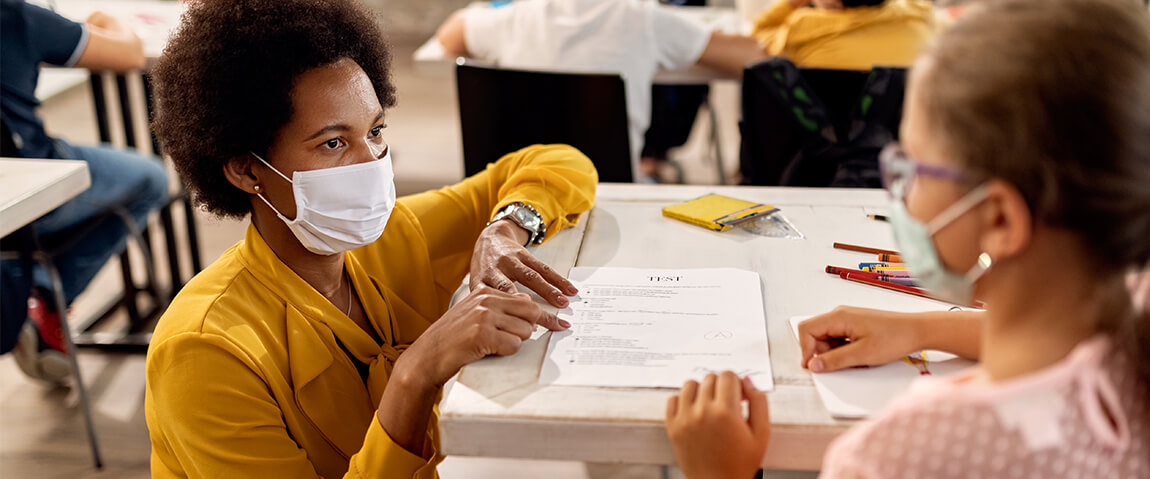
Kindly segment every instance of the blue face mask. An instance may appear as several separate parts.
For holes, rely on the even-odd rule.
[[[974,284],[992,264],[992,260],[988,253],[981,253],[977,262],[965,275],[953,272],[944,267],[932,240],[933,235],[986,199],[988,195],[987,185],[981,185],[968,193],[939,214],[927,224],[921,222],[911,217],[907,211],[901,194],[893,194],[890,206],[890,222],[901,255],[909,270],[923,287],[940,299],[962,305],[972,305]]]

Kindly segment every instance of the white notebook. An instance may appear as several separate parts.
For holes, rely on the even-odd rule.
[[[926,361],[897,361],[879,366],[847,369],[828,373],[812,373],[813,382],[828,412],[835,418],[853,419],[866,417],[884,408],[892,399],[908,391],[915,380],[921,377],[945,377],[974,366],[976,362],[939,351],[927,350],[922,355],[916,354],[913,358]],[[797,341],[798,324],[812,316],[797,316],[790,318],[791,329]],[[930,374],[924,374],[924,368]]]

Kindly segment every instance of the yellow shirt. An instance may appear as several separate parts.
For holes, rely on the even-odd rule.
[[[155,329],[147,359],[145,409],[152,447],[151,470],[153,477],[269,477],[277,479],[327,477],[434,478],[439,460],[437,410],[432,413],[425,450],[415,455],[395,443],[381,427],[374,414],[395,359],[447,310],[451,295],[467,272],[474,242],[492,215],[508,202],[523,201],[537,208],[548,224],[548,236],[577,222],[579,213],[592,208],[597,175],[590,161],[578,151],[563,145],[534,146],[509,155],[457,185],[400,199],[380,240],[345,254],[346,266],[370,322],[383,342],[382,346],[279,260],[254,227],[249,226],[246,237],[188,283],[170,305]],[[347,354],[370,366],[366,385]]]
[[[932,8],[930,3],[922,0],[888,0],[880,6],[849,8],[837,11],[812,8],[794,9],[787,0],[780,0],[756,19],[751,35],[763,45],[766,53],[787,58],[802,67],[837,69],[868,70],[875,65],[910,66],[932,35]]]

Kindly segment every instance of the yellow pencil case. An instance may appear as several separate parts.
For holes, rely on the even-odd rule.
[[[687,201],[671,205],[662,209],[662,214],[667,217],[694,224],[718,231],[723,231],[728,229],[732,226],[754,218],[770,214],[779,210],[771,205],[751,202],[717,194],[710,194]]]

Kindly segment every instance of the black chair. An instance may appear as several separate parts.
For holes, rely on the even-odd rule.
[[[509,153],[533,144],[560,143],[569,144],[587,155],[595,165],[601,182],[632,182],[633,178],[624,85],[620,75],[540,72],[492,68],[459,63],[456,70],[465,172],[467,176],[480,172],[490,163]]]
[[[130,258],[126,252],[121,255],[121,267],[124,279],[124,292],[119,303],[127,313],[130,326],[120,335],[97,334],[91,331],[114,310],[94,318],[77,328],[79,332],[75,341],[79,346],[122,350],[145,351],[150,337],[150,323],[162,313],[169,300],[175,296],[185,282],[180,259],[180,246],[177,240],[173,211],[182,211],[191,265],[189,277],[203,270],[199,251],[197,225],[190,196],[181,185],[171,196],[168,203],[158,211],[164,235],[170,281],[170,288],[165,294],[160,292],[156,282],[151,280],[141,288],[132,279]],[[135,97],[129,90],[128,74],[112,74],[120,118],[122,122],[123,142],[127,147],[138,148],[132,104]],[[100,142],[112,143],[107,93],[105,89],[106,73],[91,72],[90,84]],[[141,72],[144,110],[150,120],[153,113],[152,91],[150,77],[146,72]],[[147,135],[153,154],[161,156],[159,145],[155,138]],[[153,300],[149,308],[142,308],[139,299],[141,294],[150,295]],[[142,239],[150,246],[150,235],[145,231]]]
[[[877,159],[882,147],[897,138],[906,79],[906,69],[877,67],[869,71],[834,70],[799,68],[786,59],[774,58],[748,67],[744,74],[742,105],[740,167],[743,184],[770,186],[855,187],[881,187]]]

